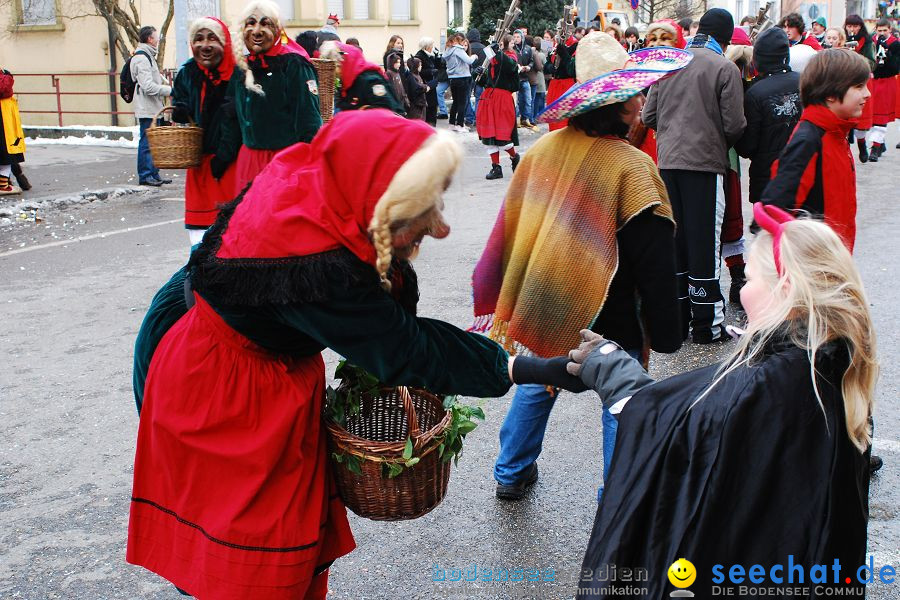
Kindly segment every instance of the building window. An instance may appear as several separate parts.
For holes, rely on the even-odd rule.
[[[286,21],[290,21],[294,19],[294,0],[274,0],[279,8],[280,16],[283,22]]]
[[[407,21],[412,20],[412,0],[391,0],[391,20],[396,21]]]
[[[337,16],[339,20],[344,20],[344,0],[327,0],[327,11],[329,14],[333,14]]]
[[[219,4],[218,0],[187,0],[187,13],[189,22],[200,17],[211,16],[219,17]]]
[[[369,0],[352,0],[353,6],[353,20],[366,20],[370,18]]]
[[[21,0],[21,25],[56,25],[58,22],[56,0]]]

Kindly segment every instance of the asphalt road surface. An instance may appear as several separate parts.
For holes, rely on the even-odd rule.
[[[35,187],[27,196],[0,199],[0,208],[36,201],[40,222],[18,221],[18,212],[0,220],[0,343],[3,358],[0,370],[0,598],[181,598],[172,586],[154,574],[124,562],[125,543],[137,422],[131,387],[132,348],[137,329],[153,294],[188,257],[188,239],[183,227],[182,175],[171,186],[103,199],[84,192],[133,186],[134,150],[116,148],[37,146],[30,148],[25,168]],[[511,398],[469,400],[483,407],[488,419],[470,435],[444,502],[426,517],[402,523],[378,523],[350,516],[359,548],[336,562],[330,574],[330,597],[342,599],[457,598],[572,598],[597,505],[596,492],[601,480],[600,410],[596,395],[562,393],[552,415],[539,464],[540,480],[521,503],[505,503],[495,499],[492,465],[498,451],[498,432]],[[867,289],[875,320],[882,367],[876,415],[876,452],[885,458],[885,467],[871,482],[869,544],[876,568],[889,563],[900,570],[900,367],[896,364],[900,323],[896,306],[900,284],[896,240],[900,227],[897,186],[900,155],[893,127],[886,155],[878,165],[859,165],[859,211],[856,255]],[[511,173],[504,156],[505,179],[486,183],[487,156],[473,134],[461,135],[466,152],[463,168],[445,196],[452,235],[444,241],[427,240],[417,263],[422,294],[420,313],[465,327],[471,323],[470,275],[494,221]],[[662,377],[717,361],[731,346],[700,347],[688,344],[675,356],[653,355],[651,374]],[[473,569],[537,569],[543,582],[464,581]],[[869,586],[869,599],[900,598],[900,583]],[[526,148],[537,136],[523,135]],[[741,315],[732,311],[728,319],[740,321]],[[758,515],[761,520],[785,515]]]

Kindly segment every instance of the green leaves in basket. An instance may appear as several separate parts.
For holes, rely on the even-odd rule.
[[[384,477],[393,478],[401,474],[403,470],[403,465],[396,463],[382,463],[382,476]]]
[[[411,438],[407,438],[404,450],[402,454],[402,458],[407,461],[412,457],[413,451],[413,443]]]

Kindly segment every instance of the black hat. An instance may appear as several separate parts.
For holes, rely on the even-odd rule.
[[[763,73],[778,72],[788,67],[790,60],[790,44],[786,34],[783,29],[773,27],[761,33],[754,44],[753,57],[758,70]]]
[[[731,13],[724,9],[720,8],[714,8],[707,11],[700,19],[699,24],[698,34],[705,34],[714,38],[723,48],[729,44],[732,38],[734,31],[734,22]]]

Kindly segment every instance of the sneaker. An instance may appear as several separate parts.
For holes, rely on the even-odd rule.
[[[156,187],[160,187],[163,183],[162,180],[154,179],[148,179],[150,180],[139,181],[139,185]]]
[[[514,173],[519,163],[521,158],[520,154],[516,153],[515,155],[511,157],[511,168]]]
[[[162,185],[163,184],[169,184],[173,183],[173,180],[169,179],[158,178]]]
[[[491,180],[503,178],[502,170],[499,164],[492,164],[491,171],[484,177],[488,180]]]
[[[714,329],[692,330],[692,342],[696,344],[706,345],[731,340],[731,336],[727,334],[722,326],[716,326],[714,334]]]
[[[496,497],[503,500],[518,501],[523,498],[528,488],[532,486],[538,479],[538,469],[536,463],[532,463],[530,467],[526,469],[521,480],[514,484],[507,485],[498,483],[496,490]]]

